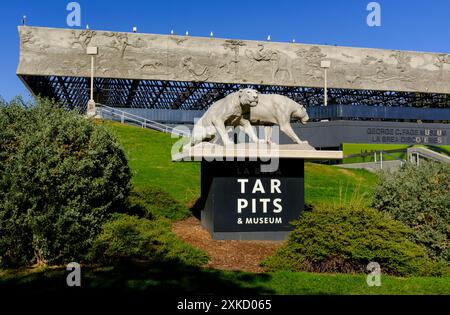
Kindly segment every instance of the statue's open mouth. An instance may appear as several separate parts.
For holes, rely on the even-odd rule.
[[[250,101],[250,106],[254,107],[255,106],[259,103],[258,102],[257,100],[253,100],[255,101]]]

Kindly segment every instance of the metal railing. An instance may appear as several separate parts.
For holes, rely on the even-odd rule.
[[[115,121],[119,121],[122,123],[131,123],[136,125],[140,125],[142,128],[146,128],[166,133],[175,134],[180,136],[184,136],[189,137],[190,135],[188,132],[180,130],[164,124],[139,116],[135,115],[119,109],[101,104],[97,103],[96,106],[96,114],[102,118],[108,119]]]
[[[423,158],[443,163],[450,163],[450,157],[446,155],[438,153],[432,150],[426,148],[420,147],[413,147],[407,149],[407,153],[408,161],[409,161],[418,165],[420,164],[420,158]]]
[[[357,158],[362,157],[360,158],[372,157],[373,159],[372,161],[368,161],[358,162],[361,163],[377,163],[380,165],[380,169],[383,169],[383,162],[387,161],[385,157],[386,156],[390,157],[392,161],[393,160],[396,160],[400,162],[400,166],[403,166],[407,161],[393,154],[394,153],[406,153],[406,149],[397,149],[393,150],[377,150],[356,154],[352,154],[344,156],[344,159],[351,158]]]
[[[390,157],[394,160],[396,160],[400,161],[400,166],[403,166],[406,161],[388,152],[383,150],[379,150],[374,152],[374,162],[377,162],[377,152],[379,153],[380,159],[379,158],[380,164],[380,168],[383,169],[383,154]]]

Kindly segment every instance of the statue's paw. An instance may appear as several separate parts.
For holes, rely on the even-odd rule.
[[[266,138],[265,143],[272,146],[278,145],[278,144],[269,139],[267,139]]]

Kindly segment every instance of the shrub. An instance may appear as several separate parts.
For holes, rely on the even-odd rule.
[[[208,258],[206,253],[187,244],[178,239],[171,231],[170,221],[161,217],[153,220],[132,216],[125,214],[116,214],[112,220],[104,224],[102,231],[95,240],[89,256],[93,262],[120,264],[135,259],[140,259],[148,261],[166,261],[179,262],[189,265],[200,265],[207,262]]]
[[[450,259],[450,243],[449,239],[450,229],[450,165],[423,161],[419,167],[409,164],[394,173],[383,173],[376,189],[372,205],[377,209],[389,213],[392,217],[412,228],[413,232],[412,237],[415,242],[426,247],[430,256],[437,259],[442,259],[448,263]]]
[[[386,215],[372,209],[344,208],[338,206],[319,209],[308,212],[304,212],[299,220],[294,223],[295,229],[291,233],[287,242],[272,256],[263,261],[262,266],[271,271],[283,269],[297,271],[303,270],[313,272],[364,272],[368,262],[379,262],[383,273],[398,275],[426,274],[435,272],[432,265],[428,262],[425,250],[407,239],[410,234],[410,229]]]
[[[172,221],[188,218],[191,214],[190,210],[179,202],[174,199],[164,191],[157,187],[147,187],[145,188],[132,190],[129,198],[130,208],[130,213],[135,214],[148,219],[163,217],[171,220]]]
[[[82,259],[110,213],[115,209],[122,208],[129,192],[130,173],[123,150],[112,136],[102,127],[76,113],[67,111],[51,101],[38,99],[34,103],[23,106],[18,99],[0,107],[0,265],[11,267],[36,263],[40,264]]]

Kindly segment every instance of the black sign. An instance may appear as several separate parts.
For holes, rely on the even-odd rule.
[[[291,221],[299,218],[300,214],[304,207],[304,161],[300,159],[280,159],[278,169],[270,174],[261,171],[262,162],[256,161],[202,161],[202,197],[204,204],[202,214],[202,223],[212,234],[216,233],[263,232],[284,232],[292,230]]]
[[[291,230],[290,222],[299,217],[301,209],[303,209],[303,178],[263,177],[235,177],[231,178],[215,178],[215,191],[218,192],[215,196],[214,203],[214,231],[219,232],[282,231],[287,231]]]

